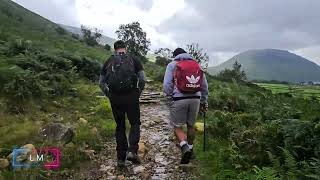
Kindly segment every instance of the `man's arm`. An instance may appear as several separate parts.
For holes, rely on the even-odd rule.
[[[203,81],[201,83],[201,100],[200,98],[201,103],[207,103],[208,97],[208,84],[205,74],[203,76]]]
[[[138,72],[138,85],[141,93],[144,89],[146,80],[146,79],[144,70],[142,70]]]
[[[135,66],[135,70],[137,74],[138,78],[138,87],[140,91],[140,93],[144,90],[146,79],[146,78],[145,74],[144,69],[140,61],[135,57],[133,57],[134,62]]]
[[[166,71],[164,77],[163,86],[163,90],[167,97],[168,96],[172,96],[174,88],[174,79],[173,74],[174,68],[175,68],[173,63],[169,63],[166,69]]]
[[[107,77],[107,73],[106,71],[107,61],[103,66],[101,70],[99,81],[99,85],[103,93],[104,93],[108,98],[110,94],[108,86]]]

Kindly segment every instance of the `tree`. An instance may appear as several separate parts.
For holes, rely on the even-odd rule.
[[[67,34],[67,31],[63,28],[59,26],[58,26],[54,29],[56,30],[58,34],[63,35]]]
[[[156,55],[156,59],[155,63],[160,66],[165,66],[169,64],[171,62],[172,50],[171,50],[168,48],[161,48],[159,49],[154,52],[157,56]]]
[[[86,44],[90,46],[93,46],[98,45],[98,40],[102,37],[101,30],[99,30],[96,28],[93,29],[85,26],[83,25],[81,25],[81,30],[83,37],[83,39]]]
[[[159,56],[169,59],[172,57],[172,53],[173,53],[171,49],[167,48],[159,48],[157,51],[156,49],[154,53]]]
[[[141,58],[141,57],[146,61],[145,55],[146,55],[149,50],[150,42],[148,38],[147,40],[146,34],[140,26],[140,22],[134,22],[130,24],[124,24],[120,25],[119,29],[115,32],[120,40],[123,40],[127,45],[128,52],[137,56]]]
[[[226,79],[229,80],[233,79],[239,82],[240,81],[244,81],[248,78],[246,78],[246,73],[242,70],[241,69],[241,64],[236,61],[233,65],[233,66],[232,70],[228,69],[226,69],[220,72],[217,76],[222,79]]]
[[[104,48],[108,51],[112,50],[111,49],[111,46],[109,44],[105,44]]]
[[[209,61],[209,55],[208,57],[207,53],[203,52],[204,50],[201,48],[200,48],[198,43],[194,43],[187,45],[187,50],[190,55],[192,55],[193,58],[197,60],[205,72],[207,70]]]
[[[73,32],[71,36],[73,36],[71,37],[77,40],[81,39],[80,38],[79,34],[75,34]]]

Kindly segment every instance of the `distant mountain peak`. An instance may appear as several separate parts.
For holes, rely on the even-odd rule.
[[[272,49],[253,49],[241,53],[233,57],[227,61],[215,67],[208,68],[211,74],[216,74],[222,70],[232,68],[232,64],[236,61],[240,63],[247,74],[249,80],[275,80],[292,82],[309,81],[320,81],[320,67],[316,63],[312,62],[307,59],[290,52],[286,50]]]
[[[70,32],[74,34],[78,34],[78,35],[82,36],[81,28],[80,27],[76,27],[62,24],[59,24],[61,27]],[[113,46],[113,44],[116,40],[110,37],[106,36],[102,34],[102,36],[99,41],[99,43],[103,45],[108,44],[112,46]]]

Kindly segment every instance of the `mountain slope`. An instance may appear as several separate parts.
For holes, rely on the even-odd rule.
[[[77,34],[81,36],[82,35],[81,28],[71,26],[60,24],[61,28],[62,27],[68,31],[74,34]],[[103,35],[102,36],[99,40],[99,43],[103,45],[108,44],[112,46],[113,46],[113,44],[116,40],[107,36]]]
[[[320,81],[320,66],[302,57],[284,50],[268,49],[261,50],[250,50],[239,54],[235,56],[229,60],[215,67],[208,68],[211,74],[216,74],[221,71],[227,68],[230,69],[235,61],[237,61],[241,64],[243,69],[247,74],[248,80],[273,80],[293,82],[308,81]]]
[[[64,30],[57,24],[46,19],[37,14],[32,12],[25,8],[9,0],[0,0],[0,40],[5,42],[6,41],[17,39],[21,39],[28,40],[32,41],[32,45],[37,48],[45,49],[51,52],[66,51],[79,56],[87,56],[91,58],[98,59],[104,61],[109,54],[102,47],[90,47],[76,39],[72,38],[71,34]]]

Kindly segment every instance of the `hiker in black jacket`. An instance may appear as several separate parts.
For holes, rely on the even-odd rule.
[[[126,159],[136,164],[140,164],[140,160],[137,154],[140,135],[140,111],[139,98],[145,84],[145,75],[143,67],[139,60],[135,57],[127,53],[125,42],[119,40],[114,43],[115,54],[110,57],[103,66],[100,77],[100,87],[104,93],[110,100],[114,118],[117,124],[116,131],[117,152],[118,166],[124,168]],[[125,130],[125,114],[126,114],[131,126],[129,136],[129,148]]]

